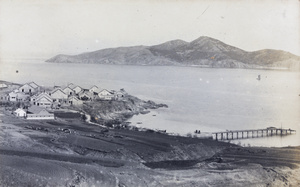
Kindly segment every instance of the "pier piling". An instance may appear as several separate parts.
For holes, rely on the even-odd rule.
[[[296,132],[296,130],[288,129],[277,128],[273,127],[268,127],[270,128],[262,129],[243,130],[236,130],[232,131],[220,132],[212,133],[213,139],[218,140],[227,140],[232,139],[230,140],[237,139],[256,138],[267,136],[280,135],[280,136],[284,135],[288,135]],[[241,137],[240,135],[241,133]],[[236,138],[235,136],[236,134]]]

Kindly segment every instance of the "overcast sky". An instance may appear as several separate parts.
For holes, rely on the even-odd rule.
[[[209,36],[220,40],[226,43],[248,51],[258,50],[268,48],[285,50],[300,55],[300,30],[299,26],[300,20],[300,8],[298,0],[246,1],[231,0],[227,1],[181,0],[154,0],[150,1],[126,0],[113,1],[109,0],[89,0],[81,1],[61,0],[57,1],[35,0],[20,1],[10,0],[0,0],[0,57],[38,57],[49,58],[57,54],[75,54],[107,48],[122,46],[151,45],[162,43],[169,40],[181,39],[189,42],[201,36]]]

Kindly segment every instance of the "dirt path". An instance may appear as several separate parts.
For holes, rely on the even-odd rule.
[[[48,153],[30,152],[26,151],[14,150],[0,149],[0,154],[7,155],[24,157],[24,156],[28,157],[44,159],[49,160],[53,160],[67,162],[75,163],[88,164],[98,164],[102,166],[109,167],[120,167],[124,165],[124,160],[123,162],[118,160],[110,159],[102,159],[93,157],[79,156],[72,155],[58,154],[53,153],[53,154]]]

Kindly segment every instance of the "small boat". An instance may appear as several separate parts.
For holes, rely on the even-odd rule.
[[[255,79],[260,80],[261,80],[261,75],[258,75],[259,76]]]

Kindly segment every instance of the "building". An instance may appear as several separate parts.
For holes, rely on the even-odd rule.
[[[122,99],[127,95],[128,95],[126,91],[124,89],[120,89],[119,91],[114,92],[115,98],[117,100],[121,100]]]
[[[50,95],[44,92],[40,94],[36,96],[36,95],[32,97],[31,98],[31,103],[34,105],[42,107],[48,108],[52,106],[53,101]]]
[[[11,101],[17,101],[17,93],[15,92],[10,92],[8,95],[8,100]]]
[[[104,100],[113,100],[114,98],[114,94],[113,93],[108,91],[109,90],[104,89],[98,93],[98,95],[99,99]]]
[[[79,99],[85,101],[92,100],[94,96],[93,93],[89,92],[89,90],[82,90],[82,91],[78,93],[78,95]]]
[[[22,102],[28,100],[29,100],[29,96],[27,94],[21,93],[15,93],[17,94],[16,99],[16,101]]]
[[[74,90],[75,94],[77,94],[81,91],[84,90],[79,86],[75,86],[71,88]]]
[[[0,93],[0,101],[9,101],[9,95],[4,93]]]
[[[35,84],[31,83],[33,86],[31,86],[30,83],[25,83],[27,84],[22,85],[24,86],[19,87],[18,91],[19,89],[19,93],[20,92],[27,94],[32,94],[37,93],[38,89],[36,88],[39,88],[34,86]]]
[[[17,109],[13,112],[15,116],[20,117],[26,117],[27,112],[23,109],[19,108]]]
[[[83,104],[83,101],[82,101],[75,96],[70,96],[67,101],[68,101],[68,104],[73,105],[79,105]]]
[[[27,119],[45,120],[53,120],[54,118],[54,114],[49,113],[46,109],[35,105],[32,105],[32,106],[28,108],[27,115]]]
[[[41,90],[40,89],[40,86],[38,85],[34,82],[29,82],[31,83],[27,83],[37,91]]]
[[[98,87],[94,85],[89,89],[89,92],[93,93],[97,91],[98,89]]]
[[[75,91],[68,86],[64,88],[63,91],[69,96],[76,94],[75,93]]]
[[[0,89],[4,88],[8,88],[8,85],[4,83],[0,83]]]
[[[19,92],[19,90],[15,90],[11,92],[8,95],[8,97],[6,97],[7,100],[13,102],[21,102],[25,101],[29,99],[29,95],[26,94],[22,92]]]
[[[58,102],[62,102],[62,101],[67,99],[68,97],[68,95],[60,88],[56,88],[58,89],[53,90],[50,95],[53,100],[53,102],[58,101]]]

